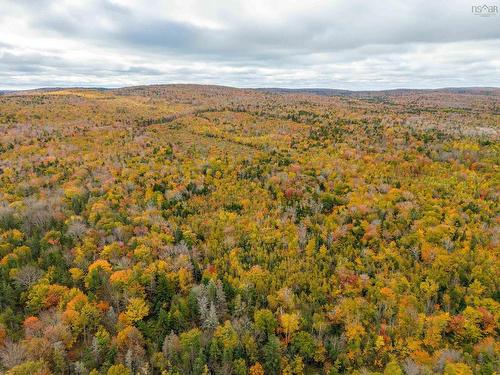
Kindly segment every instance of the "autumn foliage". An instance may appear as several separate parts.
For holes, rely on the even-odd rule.
[[[0,95],[0,371],[9,374],[254,374],[494,374],[499,372],[499,271],[499,92],[482,93],[416,92],[340,97],[274,93],[207,86],[177,85],[105,90],[52,90]]]

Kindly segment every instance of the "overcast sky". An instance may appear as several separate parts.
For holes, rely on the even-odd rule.
[[[56,86],[92,86],[109,87],[163,83],[206,83],[245,87],[317,87],[351,89],[380,89],[401,87],[428,88],[455,86],[500,86],[500,14],[483,17],[472,13],[472,5],[483,4],[475,1],[432,1],[402,0],[396,1],[334,0],[99,0],[0,0],[0,89],[17,89]],[[500,1],[487,0],[484,4],[500,6]]]

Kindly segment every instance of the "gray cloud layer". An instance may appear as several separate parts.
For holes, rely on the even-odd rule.
[[[363,1],[299,0],[267,1],[156,0],[145,2],[130,0],[0,0],[0,88],[23,88],[45,86],[118,86],[138,84],[180,82],[213,83],[246,87],[251,86],[326,87],[354,89],[376,89],[400,87],[500,86],[500,15],[481,17],[472,14],[470,1]]]

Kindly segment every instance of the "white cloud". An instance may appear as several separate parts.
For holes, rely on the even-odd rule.
[[[177,0],[166,1],[112,0],[63,1],[59,0],[0,0],[0,88],[27,88],[45,86],[119,86],[140,84],[182,82],[209,83],[248,87],[264,86],[299,87],[324,87],[354,89],[377,89],[401,87],[500,86],[500,15],[486,18],[472,15],[469,1],[405,1],[368,2],[364,1],[296,0],[265,1]]]

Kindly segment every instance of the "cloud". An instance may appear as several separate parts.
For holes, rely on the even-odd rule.
[[[21,0],[8,3],[0,17],[0,82],[7,88],[41,85],[45,86],[76,85],[118,86],[132,84],[171,82],[217,83],[238,86],[332,87],[358,89],[371,89],[395,87],[484,86],[498,86],[500,82],[500,16],[486,17],[473,16],[470,2],[384,1],[380,2],[315,0],[243,1],[153,0],[147,3],[131,0],[92,0],[82,1]]]

